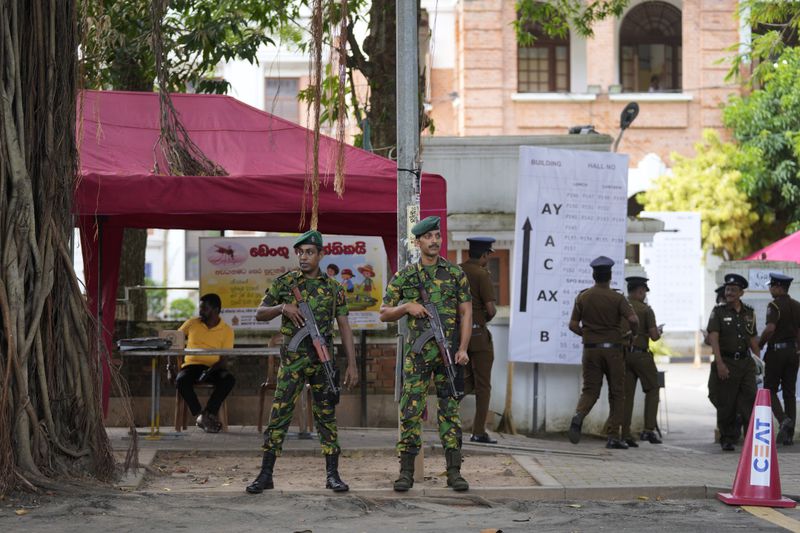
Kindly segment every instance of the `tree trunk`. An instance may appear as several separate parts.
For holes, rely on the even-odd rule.
[[[371,142],[375,152],[387,156],[396,143],[396,0],[373,0],[370,9],[369,35],[365,38],[363,46],[365,52],[369,57],[368,63],[360,68],[368,83],[370,89],[369,104],[366,112],[371,130]]]
[[[125,295],[125,287],[145,286],[145,274],[144,270],[147,240],[147,229],[125,228],[123,235],[119,275],[118,280],[117,298],[122,299]],[[131,316],[124,317],[129,321],[147,321],[147,292],[142,290],[134,290],[129,292]]]
[[[26,486],[47,486],[49,477],[72,474],[82,476],[88,473],[105,480],[114,473],[114,461],[103,425],[100,404],[100,362],[107,354],[98,354],[90,315],[74,274],[68,249],[72,226],[71,209],[77,174],[77,155],[75,134],[78,32],[76,1],[4,0],[0,3],[0,218],[0,495],[6,494],[20,483]]]

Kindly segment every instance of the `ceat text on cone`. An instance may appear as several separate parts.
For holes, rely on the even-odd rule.
[[[796,501],[782,496],[779,470],[775,442],[775,436],[769,389],[759,389],[757,394],[737,469],[732,491],[728,493],[717,493],[717,498],[726,504],[773,507],[796,507]]]

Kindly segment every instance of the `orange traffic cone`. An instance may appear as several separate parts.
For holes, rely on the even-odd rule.
[[[773,507],[796,507],[796,501],[782,496],[775,441],[775,434],[771,407],[770,390],[760,389],[757,394],[731,493],[718,493],[716,497],[726,504]]]

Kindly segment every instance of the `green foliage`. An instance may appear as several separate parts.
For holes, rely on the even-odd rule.
[[[147,296],[147,316],[148,320],[159,319],[163,317],[167,295],[166,289],[150,289],[145,291]],[[145,285],[148,287],[155,287],[160,285],[150,278],[145,278]]]
[[[741,151],[752,154],[761,164],[743,170],[741,185],[760,215],[762,223],[758,230],[756,245],[764,244],[800,229],[800,90],[800,49],[789,47],[763,72],[761,88],[743,97],[733,97],[724,110],[723,121],[726,127],[731,128]]]
[[[570,27],[579,34],[587,37],[593,35],[592,26],[596,21],[602,20],[610,16],[619,17],[630,0],[598,0],[591,2],[585,2],[581,0],[553,0],[546,2],[534,0],[517,0],[516,5],[518,17],[514,24],[519,44],[525,46],[531,46],[536,38],[531,32],[534,27],[538,27],[547,35],[554,37],[562,37],[567,35]]]
[[[696,156],[689,158],[673,153],[671,157],[674,163],[672,175],[663,176],[657,179],[654,188],[638,195],[637,199],[648,211],[696,211],[701,213],[701,233],[704,251],[711,251],[729,258],[741,256],[750,251],[754,225],[759,221],[759,215],[754,211],[746,194],[741,187],[744,174],[751,172],[760,165],[756,152],[740,149],[732,143],[723,142],[715,130],[704,130],[703,141],[695,144]]]
[[[745,83],[759,85],[773,68],[775,58],[779,57],[787,47],[787,43],[797,40],[798,33],[800,33],[800,3],[789,1],[739,0],[739,12],[741,17],[746,17],[753,32],[749,45],[737,44],[732,47],[734,54],[731,59],[731,67],[726,78],[733,79],[745,75]]]
[[[163,22],[164,44],[170,76],[168,90],[182,92],[191,86],[195,92],[214,93],[225,93],[230,85],[227,81],[214,77],[214,70],[223,61],[241,59],[255,63],[259,46],[274,42],[270,35],[282,35],[288,32],[283,30],[293,18],[297,18],[300,2],[296,0],[172,0]],[[85,37],[82,49],[85,69],[85,85],[89,88],[107,88],[148,91],[153,90],[156,77],[152,43],[151,0],[83,0]]]
[[[170,305],[170,311],[169,313],[170,319],[188,319],[195,315],[195,304],[193,300],[188,298],[180,298],[172,301]]]

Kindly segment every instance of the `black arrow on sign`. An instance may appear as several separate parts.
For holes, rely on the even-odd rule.
[[[527,218],[523,226],[523,237],[522,260],[521,277],[520,312],[526,312],[527,305],[528,285],[528,279],[530,247],[530,235],[532,228],[529,218]]]

